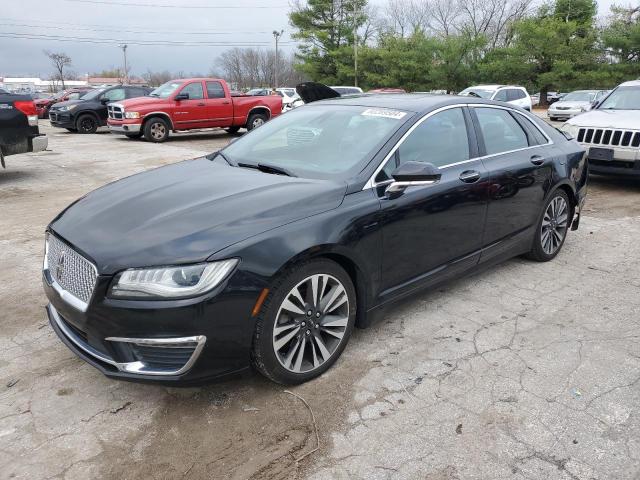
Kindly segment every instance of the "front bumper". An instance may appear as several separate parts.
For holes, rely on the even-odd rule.
[[[140,132],[141,128],[141,124],[133,124],[135,123],[127,124],[113,124],[110,122],[108,122],[109,130],[110,128],[111,133],[120,134],[136,134]]]
[[[75,120],[73,116],[68,112],[61,112],[50,110],[49,113],[49,118],[50,122],[53,127],[64,128],[75,128]]]
[[[580,114],[585,112],[582,110],[554,110],[550,109],[546,112],[548,117],[560,120],[567,120]]]
[[[640,154],[637,148],[631,148],[611,147],[604,145],[600,148],[613,149],[613,160],[604,160],[593,158],[589,155],[588,160],[590,173],[608,175],[640,177]],[[593,147],[600,147],[598,144]],[[591,146],[584,145],[588,148]]]
[[[92,299],[84,312],[71,305],[43,274],[44,290],[50,302],[47,311],[52,328],[60,338],[74,353],[109,377],[133,381],[171,384],[177,386],[197,385],[232,375],[237,375],[249,369],[254,320],[250,313],[257,296],[254,292],[243,291],[225,283],[203,298],[159,301],[119,300],[105,298],[111,276],[99,276]],[[232,283],[234,275],[227,282]]]

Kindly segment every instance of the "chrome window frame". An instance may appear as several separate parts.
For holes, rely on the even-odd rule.
[[[521,115],[528,121],[547,139],[547,143],[538,145],[534,145],[522,148],[486,155],[475,157],[465,160],[448,164],[438,167],[440,169],[444,169],[489,158],[500,155],[551,145],[554,143],[550,136],[533,121],[526,117],[527,115],[515,109],[506,106],[485,104],[456,104],[444,106],[430,112],[423,116],[412,126],[403,135],[384,158],[369,178],[362,189],[365,190],[389,184],[394,181],[391,179],[376,183],[375,178],[409,135],[423,122],[434,115],[443,111],[453,108],[461,108],[465,107],[472,108],[491,108],[504,110]]]

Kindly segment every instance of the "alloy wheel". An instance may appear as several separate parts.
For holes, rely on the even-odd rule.
[[[253,120],[252,125],[253,128],[256,128],[263,125],[265,122],[263,118],[258,117]]]
[[[279,307],[273,331],[272,345],[279,363],[288,371],[296,373],[305,373],[317,369],[332,357],[341,343],[346,332],[349,320],[349,299],[346,289],[340,281],[331,275],[323,274],[315,274],[306,278],[291,289]]]
[[[159,122],[158,123],[154,123],[152,124],[150,129],[151,135],[154,139],[159,140],[163,138],[166,134],[166,128],[164,124]]]
[[[81,131],[86,132],[91,132],[95,127],[95,122],[92,118],[88,117],[86,117],[81,119],[80,124],[79,126]]]
[[[569,216],[569,210],[566,200],[561,196],[555,196],[546,208],[542,221],[540,239],[543,250],[548,255],[552,255],[560,248],[566,235]]]

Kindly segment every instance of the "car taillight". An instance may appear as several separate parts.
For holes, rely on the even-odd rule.
[[[19,110],[27,116],[29,125],[32,126],[38,126],[38,117],[34,101],[30,100],[31,101],[15,101],[13,106]]]

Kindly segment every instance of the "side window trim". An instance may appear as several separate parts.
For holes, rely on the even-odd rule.
[[[479,155],[480,153],[479,159],[484,159],[506,154],[538,147],[546,145],[550,145],[554,143],[547,133],[540,128],[533,122],[531,122],[546,139],[547,143],[535,145],[513,150],[492,154],[486,154],[486,147],[481,132],[480,127],[476,113],[474,108],[491,108],[505,110],[512,115],[518,115],[525,116],[520,112],[510,108],[497,105],[477,104],[472,104],[467,106],[469,107],[474,123],[476,135],[478,139]],[[525,128],[525,133],[528,133]]]

